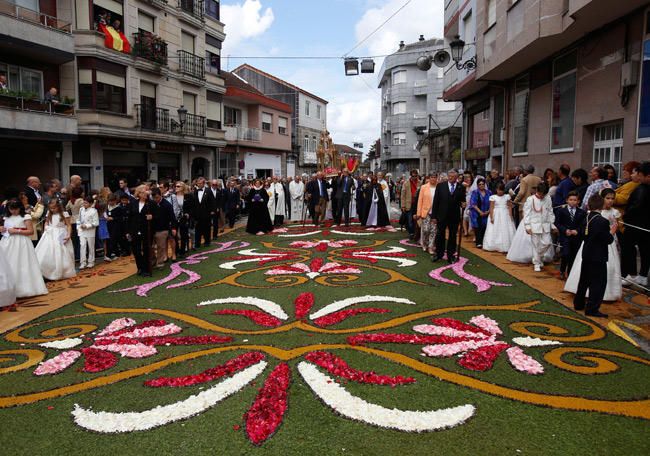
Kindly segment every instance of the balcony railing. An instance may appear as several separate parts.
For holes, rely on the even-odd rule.
[[[168,1],[167,0],[143,0],[144,2],[157,7],[163,10],[168,3]]]
[[[32,98],[7,94],[0,94],[0,108],[12,109],[16,110],[42,113],[52,115],[58,115],[73,116],[75,112],[74,110],[74,106],[70,104],[50,102]]]
[[[143,129],[167,133],[171,132],[170,125],[169,109],[158,108],[143,104],[136,104],[135,107],[137,122],[137,126]]]
[[[161,65],[166,65],[168,57],[167,50],[167,43],[157,36],[147,31],[140,31],[133,34],[133,55],[152,61]]]
[[[180,70],[181,72],[197,79],[204,80],[205,78],[205,59],[189,52],[183,50],[179,50],[178,53]]]
[[[200,20],[204,20],[204,15],[203,0],[179,0],[179,8],[184,12]]]
[[[3,14],[15,17],[22,20],[67,33],[71,33],[71,24],[60,20],[58,18],[23,7],[6,0],[0,0],[0,14]]]
[[[227,141],[246,141],[259,142],[261,139],[261,133],[260,129],[254,128],[245,127],[240,125],[226,125],[225,128],[226,134],[225,136]]]
[[[205,117],[187,113],[186,120],[182,127],[181,134],[192,136],[204,137],[206,132],[206,119]]]

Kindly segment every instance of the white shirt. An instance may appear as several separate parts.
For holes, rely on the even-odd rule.
[[[204,188],[200,188],[202,189],[198,189],[197,196],[198,194],[198,199],[199,203],[203,201],[202,200],[204,193]]]
[[[145,204],[146,203],[140,202],[138,203],[139,211],[140,212],[141,212]]]

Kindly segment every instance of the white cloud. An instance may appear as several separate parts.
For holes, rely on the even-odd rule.
[[[244,2],[231,5],[222,4],[221,9],[221,16],[225,26],[225,32],[227,36],[226,44],[231,48],[234,48],[244,39],[252,38],[261,35],[270,28],[275,18],[272,8],[268,7],[262,11],[263,7],[260,0],[245,0]]]

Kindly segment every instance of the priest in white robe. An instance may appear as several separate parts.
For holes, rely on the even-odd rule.
[[[289,190],[291,201],[290,205],[291,209],[290,220],[293,221],[301,221],[303,217],[304,205],[304,198],[305,184],[302,180],[301,176],[296,176],[294,180],[289,183]]]
[[[285,196],[284,187],[282,183],[278,177],[273,177],[271,188],[274,193],[274,225],[279,226],[283,225],[286,211],[286,203]]]

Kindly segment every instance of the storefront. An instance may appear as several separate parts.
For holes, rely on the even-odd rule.
[[[280,153],[261,153],[245,151],[243,155],[245,175],[248,178],[265,178],[275,176],[282,176],[282,161]]]

